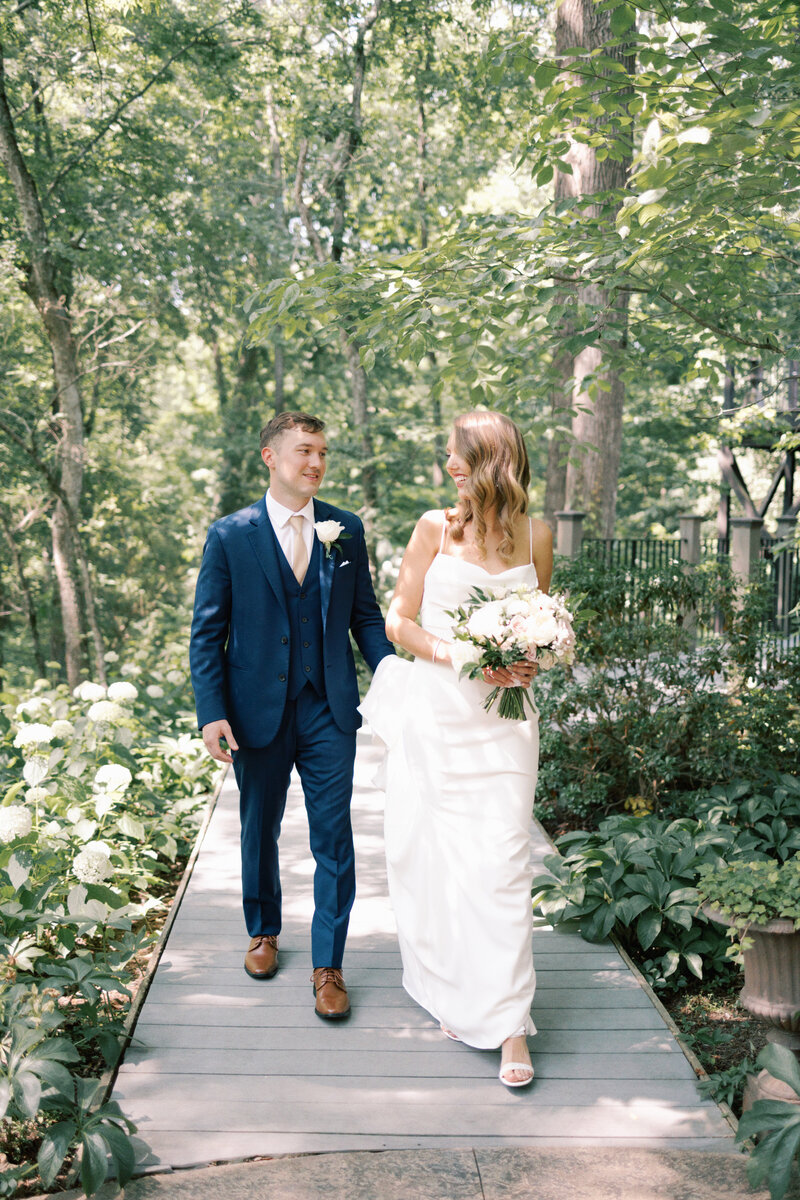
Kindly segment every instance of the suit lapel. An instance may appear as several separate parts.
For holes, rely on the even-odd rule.
[[[319,576],[321,607],[323,628],[323,635],[326,629],[326,623],[336,565],[336,556],[333,552],[328,556],[321,542],[318,547],[319,553]],[[326,519],[326,506],[315,499],[314,504],[315,522]],[[315,532],[314,539],[318,541]]]
[[[266,500],[264,496],[253,508],[248,535],[259,563],[284,613],[288,615],[278,556],[278,545],[266,509]]]

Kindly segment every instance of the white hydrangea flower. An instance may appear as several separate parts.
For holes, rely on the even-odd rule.
[[[124,663],[120,669],[120,673],[124,676],[137,676],[141,674],[142,669],[138,664],[132,663]]]
[[[35,786],[27,789],[25,794],[26,802],[32,805],[44,803],[49,797],[49,793],[46,789],[39,786]]]
[[[97,772],[94,779],[95,788],[110,792],[124,792],[130,784],[133,778],[130,770],[122,764],[110,763],[102,766]]]
[[[89,681],[84,681],[74,689],[73,694],[76,698],[88,702],[95,702],[104,699],[106,695],[106,689],[102,685]]]
[[[72,823],[75,824],[82,819],[84,815],[82,808],[78,805],[73,805],[67,809],[66,814],[67,819]]]
[[[74,857],[72,865],[72,872],[81,883],[88,884],[94,884],[99,883],[108,878],[113,872],[107,848],[103,843],[95,842],[89,844]]]
[[[155,699],[163,698],[165,690],[156,684],[147,685],[146,693],[150,698]]]
[[[36,716],[46,710],[50,707],[49,701],[43,696],[33,696],[19,704],[16,708],[16,713],[28,716]]]
[[[184,678],[184,673],[178,670],[172,670],[167,673],[166,677],[167,681],[173,684],[178,684],[183,682]]]
[[[74,733],[74,725],[69,721],[65,719],[58,719],[53,722],[51,727],[56,738],[66,738],[70,736]]]
[[[32,816],[29,810],[21,805],[11,805],[0,808],[0,842],[7,844],[30,833],[32,826]]]
[[[138,690],[133,684],[123,681],[111,683],[108,689],[108,697],[111,701],[122,702],[135,700],[138,696]]]
[[[46,777],[49,767],[49,759],[41,755],[34,755],[23,765],[23,777],[26,783],[30,786],[37,786]]]
[[[119,661],[119,656],[116,652],[112,651],[107,651],[104,655],[104,661],[107,663],[115,663]]]
[[[96,723],[116,724],[118,722],[125,719],[127,715],[119,704],[109,700],[100,700],[91,705],[87,714],[90,720]]]
[[[20,727],[14,740],[14,746],[18,748],[34,747],[48,744],[53,740],[55,735],[51,726],[40,723],[32,723]]]

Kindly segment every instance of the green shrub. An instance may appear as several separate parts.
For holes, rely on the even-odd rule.
[[[559,561],[553,586],[585,594],[585,606],[599,614],[581,630],[576,667],[571,671],[553,671],[536,681],[537,700],[542,714],[537,808],[546,825],[554,830],[590,822],[615,811],[681,813],[683,803],[695,793],[743,777],[756,779],[768,771],[795,772],[800,750],[800,653],[764,657],[761,624],[765,601],[763,587],[754,584],[739,607],[733,604],[734,590],[728,570],[716,563],[687,572],[679,567],[638,575],[586,558]],[[718,614],[725,625],[725,634],[697,644],[683,617],[690,609],[706,627]]]
[[[41,679],[25,694],[6,691],[0,697],[0,1113],[7,1139],[14,1133],[29,1160],[37,1156],[41,1185],[49,1188],[62,1173],[92,1194],[104,1180],[109,1159],[121,1182],[130,1177],[134,1160],[132,1127],[114,1104],[104,1103],[97,1072],[116,1063],[128,1004],[131,960],[157,937],[155,920],[179,857],[188,855],[217,768],[193,728],[193,718],[183,707],[186,679],[184,646],[174,645],[154,670],[133,662],[121,665],[118,680],[107,689],[86,681],[72,694]],[[10,1195],[27,1170],[9,1163],[4,1169],[1,1195]]]
[[[570,920],[578,922],[582,936],[592,942],[602,941],[613,931],[655,988],[685,986],[687,972],[698,979],[709,973],[722,974],[733,969],[726,958],[727,940],[724,931],[700,913],[696,883],[703,865],[721,863],[737,851],[737,832],[733,827],[714,822],[614,815],[602,821],[596,833],[574,832],[557,839],[561,855],[548,856],[543,863],[550,874],[537,877],[533,884],[534,908],[553,925]]]

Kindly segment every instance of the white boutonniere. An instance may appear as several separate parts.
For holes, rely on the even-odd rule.
[[[352,536],[344,532],[344,527],[340,522],[333,520],[315,522],[314,529],[319,540],[325,548],[326,558],[330,558],[334,548],[342,553],[341,541],[348,539]]]

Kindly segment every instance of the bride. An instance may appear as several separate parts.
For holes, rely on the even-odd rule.
[[[484,673],[483,680],[458,679],[451,661],[452,612],[478,587],[523,584],[548,589],[552,568],[552,536],[545,522],[527,517],[530,470],[522,436],[513,421],[498,413],[478,411],[457,417],[447,445],[447,468],[459,495],[453,509],[427,512],[419,520],[407,548],[386,622],[387,636],[414,656],[413,663],[392,657],[382,660],[361,709],[374,731],[387,744],[385,836],[389,883],[404,967],[403,985],[414,1000],[431,1013],[447,1036],[479,1048],[502,1048],[499,1079],[510,1087],[524,1086],[534,1078],[526,1037],[536,1032],[530,1014],[535,984],[532,950],[530,823],[538,763],[538,720],[510,721],[482,708],[491,686],[529,686],[537,668],[528,662]]]

